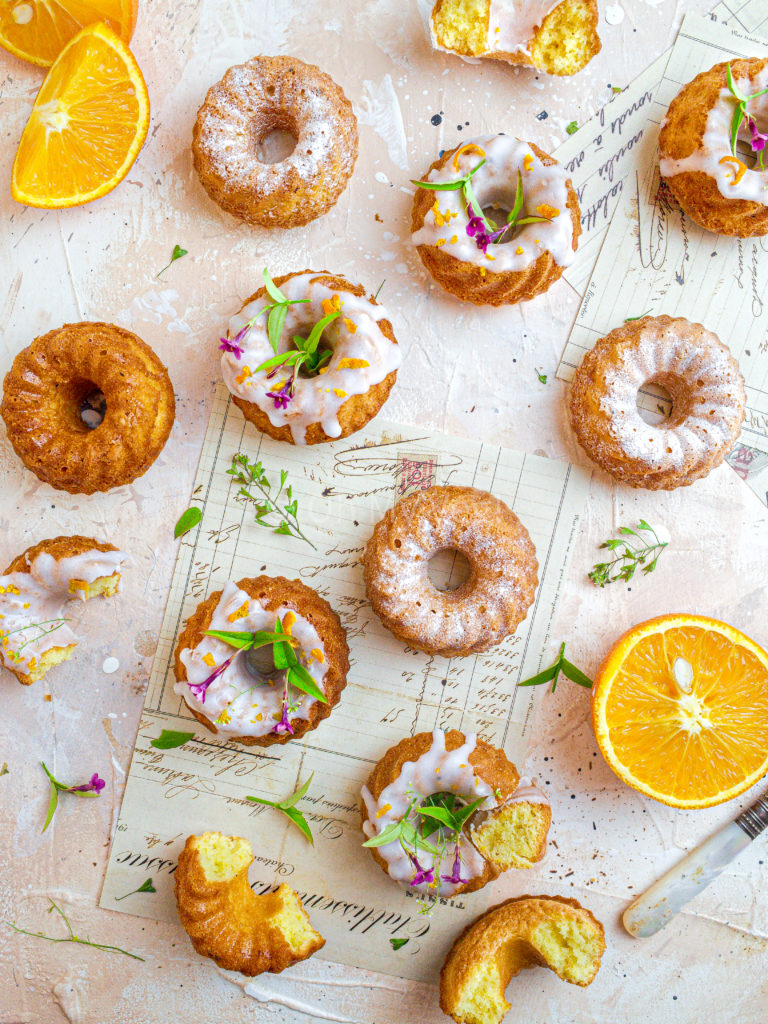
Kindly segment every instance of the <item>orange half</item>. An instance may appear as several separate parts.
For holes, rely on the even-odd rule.
[[[57,208],[81,205],[107,194],[123,179],[134,162],[145,140],[149,124],[149,100],[145,83],[137,63],[127,47],[106,24],[96,24],[82,30],[67,45],[51,68],[40,90],[20,141],[12,171],[11,195],[16,201],[32,207]]]
[[[749,637],[723,622],[704,617],[683,614],[663,616],[640,624],[619,638],[598,670],[592,693],[593,728],[604,758],[621,779],[637,790],[665,804],[683,808],[710,807],[737,796],[758,781],[768,770],[768,654]]]
[[[130,42],[135,27],[138,10],[138,0],[4,0],[0,5],[0,46],[22,59],[44,67],[51,66],[65,46],[85,27],[96,22],[104,22],[126,43]]]

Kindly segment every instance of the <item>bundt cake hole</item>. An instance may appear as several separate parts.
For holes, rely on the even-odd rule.
[[[453,548],[449,548],[438,552],[432,556],[427,564],[427,573],[430,581],[437,591],[452,593],[463,587],[469,579],[471,574],[471,564],[465,555],[459,550]]]
[[[276,108],[270,108],[260,112],[253,120],[252,126],[255,154],[258,161],[263,164],[279,164],[286,160],[294,151],[298,143],[298,127],[292,115]]]
[[[93,381],[82,378],[75,378],[70,380],[62,380],[56,396],[60,426],[71,433],[79,434],[91,432],[100,426],[106,414],[106,397],[99,387]]]
[[[675,409],[674,397],[666,386],[655,379],[648,379],[638,390],[636,398],[636,406],[639,415],[644,422],[650,425],[656,426],[663,425],[670,426]]]
[[[104,420],[107,409],[106,397],[100,389],[94,386],[92,390],[82,399],[80,406],[80,417],[90,431],[98,428]]]

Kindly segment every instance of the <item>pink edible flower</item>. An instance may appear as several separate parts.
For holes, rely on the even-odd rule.
[[[89,783],[76,786],[67,787],[64,791],[67,792],[94,792],[98,795],[105,786],[106,785],[105,781],[100,778],[97,773],[94,773]]]
[[[415,869],[413,878],[410,883],[411,887],[423,884],[430,884],[434,882],[434,868],[430,867],[425,869],[420,864],[416,856],[409,853],[408,855]]]
[[[276,725],[272,731],[278,735],[283,734],[289,734],[293,735],[294,731],[292,726],[288,718],[288,701],[287,692],[283,695],[282,710],[282,715],[281,719]]]
[[[205,698],[208,687],[226,670],[240,651],[236,650],[233,654],[214,670],[214,672],[201,683],[188,683],[189,688],[194,697],[205,703]]]
[[[458,842],[455,849],[455,853],[451,875],[442,875],[441,879],[447,882],[458,885],[468,883],[469,879],[461,878],[461,861],[459,847]]]
[[[768,134],[762,133],[758,130],[756,120],[749,115],[746,116],[747,124],[752,136],[751,141],[751,147],[754,152],[762,152],[768,142]]]
[[[476,245],[486,255],[488,245],[497,241],[509,226],[505,225],[496,232],[488,232],[484,220],[475,210],[470,204],[467,210],[471,215],[466,226],[466,233],[474,239]]]
[[[220,340],[219,350],[233,354],[238,361],[242,357],[244,350],[242,343],[250,328],[250,324],[246,324],[232,340],[222,337]]]
[[[278,392],[268,392],[266,397],[272,398],[276,409],[285,409],[290,401],[293,397],[293,380],[291,377]]]

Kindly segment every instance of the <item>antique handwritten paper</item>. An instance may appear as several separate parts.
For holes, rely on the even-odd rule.
[[[768,243],[763,239],[738,239],[715,235],[697,226],[682,211],[658,175],[658,131],[667,107],[684,83],[692,79],[698,71],[734,57],[768,55],[768,44],[754,37],[731,31],[708,19],[687,17],[647,114],[649,124],[635,151],[637,167],[625,189],[621,204],[608,231],[557,373],[560,378],[570,381],[583,356],[599,338],[629,317],[650,313],[684,317],[704,324],[727,344],[739,362],[746,384],[748,409],[744,427],[758,434],[768,434],[768,303],[764,299],[768,285]],[[665,401],[652,389],[647,389],[645,405],[665,411]]]
[[[274,442],[247,424],[221,385],[214,404],[193,497],[204,513],[200,528],[182,541],[101,899],[101,907],[157,918],[175,920],[172,871],[187,834],[213,829],[249,837],[257,855],[250,877],[257,892],[287,881],[302,894],[314,924],[329,941],[321,954],[336,961],[420,980],[433,979],[448,945],[467,921],[486,907],[488,889],[440,907],[430,918],[419,914],[417,901],[388,879],[361,846],[358,805],[361,786],[384,751],[407,735],[441,726],[477,731],[522,765],[535,690],[515,688],[519,680],[537,672],[552,654],[550,629],[586,494],[588,474],[568,464],[378,420],[352,439],[306,449]],[[395,640],[373,615],[365,596],[359,557],[374,524],[401,495],[433,483],[471,485],[491,491],[517,511],[536,545],[541,580],[533,608],[515,636],[484,656],[448,660],[415,652]],[[200,726],[173,692],[173,648],[181,624],[203,598],[233,579],[263,573],[298,578],[324,595],[339,614],[348,634],[352,665],[347,688],[330,718],[303,739],[264,749],[227,744]],[[298,503],[301,527],[317,550],[297,538],[277,535],[253,523],[253,510],[236,497],[239,486],[226,472],[238,450],[260,460],[273,481],[286,469]],[[279,800],[291,793],[314,771],[310,792],[302,804],[314,832],[314,847],[276,811],[245,801],[248,794]],[[149,744],[163,729],[194,732],[195,739],[176,749],[160,751]],[[158,893],[115,901],[149,877]],[[439,578],[447,582],[454,564],[445,552]],[[396,953],[388,940],[408,936],[409,944]]]

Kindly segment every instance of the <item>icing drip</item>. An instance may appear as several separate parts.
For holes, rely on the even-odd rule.
[[[368,839],[379,834],[391,824],[402,820],[415,795],[422,800],[435,793],[454,792],[468,803],[485,796],[488,807],[497,806],[491,787],[475,774],[469,758],[476,745],[476,734],[467,734],[463,745],[451,751],[445,750],[445,732],[436,728],[430,748],[415,761],[406,762],[395,780],[383,789],[377,801],[366,786],[361,790],[369,818],[362,826]],[[385,860],[390,877],[401,884],[408,886],[414,874],[414,865],[398,840],[376,848],[380,856]],[[486,862],[463,832],[459,842],[462,877],[472,880],[482,874]],[[436,880],[443,873],[450,874],[452,851],[437,865],[434,855],[424,849],[417,852],[420,865],[425,869],[434,868]],[[460,886],[440,878],[438,886],[423,884],[412,886],[417,892],[452,896]]]
[[[14,572],[0,577],[0,658],[5,666],[26,675],[38,664],[42,656],[54,648],[62,648],[75,645],[78,640],[63,618],[68,601],[86,599],[86,585],[119,572],[126,556],[118,551],[101,551],[94,549],[78,555],[57,560],[47,553],[41,553],[30,563],[28,572]]]
[[[245,652],[238,653],[226,670],[209,685],[202,701],[190,688],[204,683],[216,669],[235,653],[235,648],[213,637],[205,636],[194,649],[184,649],[179,656],[187,671],[187,682],[176,682],[174,689],[190,705],[215,723],[217,730],[224,735],[264,736],[273,731],[281,718],[284,688],[284,674],[275,670],[274,675],[262,683],[248,671]],[[237,587],[232,581],[227,581],[207,629],[221,631],[273,631],[277,617],[283,620],[290,613],[297,617],[289,632],[299,643],[294,649],[299,659],[321,689],[327,669],[323,645],[313,626],[290,609],[283,607],[271,612],[265,610],[259,602]],[[290,708],[289,719],[307,719],[316,699],[291,687],[289,694]]]
[[[478,201],[484,210],[498,206],[502,212],[514,207],[519,171],[522,175],[524,202],[521,218],[546,214],[551,219],[523,226],[507,234],[508,241],[488,245],[486,254],[467,232],[469,218],[462,190],[434,191],[435,205],[426,214],[423,226],[412,235],[413,244],[442,247],[445,253],[463,262],[473,264],[495,273],[524,271],[544,252],[549,252],[558,266],[568,267],[574,259],[572,222],[568,205],[567,172],[558,164],[545,166],[528,144],[510,136],[496,135],[475,139],[456,157],[449,158],[443,167],[432,169],[424,180],[436,183],[455,181],[473,169],[482,159],[473,145],[485,153],[486,162],[472,177],[471,182]],[[494,218],[492,211],[491,217],[500,227],[505,223],[506,211]]]
[[[257,367],[274,355],[267,333],[267,315],[259,313],[273,301],[267,295],[248,304],[230,320],[228,334],[231,339],[254,317],[259,317],[244,337],[241,359],[229,352],[222,355],[222,374],[229,390],[240,398],[258,406],[275,427],[289,426],[295,444],[303,444],[309,424],[318,423],[329,437],[340,437],[339,410],[349,397],[364,394],[398,368],[401,362],[400,348],[385,336],[377,322],[386,318],[385,311],[368,300],[345,291],[334,291],[319,281],[319,275],[307,273],[290,278],[281,285],[281,291],[290,300],[309,299],[309,303],[289,306],[278,349],[279,353],[289,351],[294,333],[306,337],[313,326],[326,316],[322,301],[331,302],[336,294],[341,302],[341,315],[326,327],[319,347],[332,349],[333,354],[323,373],[310,378],[297,377],[294,396],[282,409],[267,394],[276,394],[290,377],[290,369],[255,373]]]
[[[530,57],[529,45],[546,16],[560,4],[561,0],[491,0],[489,10],[487,49],[489,53],[521,53]]]
[[[719,191],[724,198],[754,201],[768,206],[768,170],[748,169],[739,177],[741,170],[732,154],[730,146],[730,125],[737,102],[727,88],[722,88],[717,102],[709,112],[700,147],[683,159],[674,159],[661,155],[660,160],[660,172],[665,179],[684,172],[703,172],[714,180]],[[744,95],[751,94],[768,87],[768,66],[753,78],[736,79],[735,84]],[[747,110],[763,130],[768,120],[768,93],[749,102]],[[742,134],[746,129],[746,120],[742,128]]]

